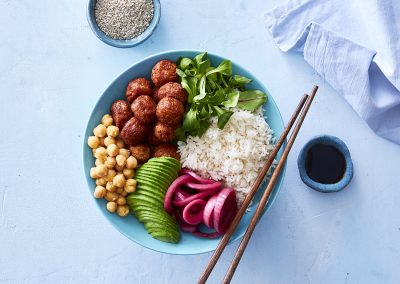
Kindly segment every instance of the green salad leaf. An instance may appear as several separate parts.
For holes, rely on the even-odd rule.
[[[209,58],[207,58],[207,53],[202,53],[197,55],[193,58],[179,58],[177,62],[177,71],[182,87],[188,92],[188,103],[183,120],[183,125],[176,132],[177,139],[181,141],[185,141],[188,135],[195,136],[202,136],[211,124],[209,120],[213,117],[217,117],[217,126],[222,130],[233,114],[232,108],[239,108],[253,112],[258,109],[261,105],[267,101],[267,96],[264,92],[257,90],[246,90],[245,85],[253,81],[246,77],[238,75],[232,75],[232,65],[231,61],[227,60],[222,61],[217,67],[212,66]]]
[[[267,102],[267,97],[264,92],[257,90],[247,90],[249,91],[244,91],[240,92],[239,101],[238,99],[237,107],[243,109],[253,112],[266,102]]]

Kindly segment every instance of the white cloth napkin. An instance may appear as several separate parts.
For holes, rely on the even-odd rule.
[[[266,25],[280,49],[284,51],[296,51],[303,52],[304,58],[326,81],[342,95],[377,134],[394,142],[400,144],[400,0],[291,0],[264,15]]]

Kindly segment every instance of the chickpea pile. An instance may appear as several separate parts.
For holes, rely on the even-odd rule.
[[[95,159],[95,166],[90,169],[90,175],[96,182],[96,186],[94,193],[94,198],[103,198],[107,200],[106,209],[112,213],[116,212],[119,216],[123,217],[129,215],[129,208],[126,202],[126,196],[130,193],[135,192],[136,188],[136,181],[134,178],[134,170],[137,166],[137,159],[131,155],[129,150],[125,148],[125,144],[119,136],[119,130],[117,126],[113,125],[113,118],[108,114],[103,116],[100,124],[94,128],[93,133],[95,135],[88,138],[88,146],[92,149]]]

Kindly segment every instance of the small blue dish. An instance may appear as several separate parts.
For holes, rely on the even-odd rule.
[[[153,18],[150,24],[144,32],[137,37],[132,39],[122,40],[124,39],[115,39],[108,36],[98,27],[95,17],[95,5],[98,0],[89,0],[87,7],[87,19],[90,26],[93,32],[100,40],[109,45],[120,48],[127,48],[135,46],[145,41],[153,32],[156,28],[159,22],[161,14],[161,5],[159,0],[153,0],[154,11]]]
[[[349,150],[344,142],[338,138],[334,136],[326,135],[321,135],[315,137],[308,142],[302,149],[299,155],[297,160],[300,176],[302,180],[305,184],[313,189],[324,193],[337,192],[345,188],[350,182],[353,176],[353,165]],[[322,144],[331,146],[337,149],[343,156],[345,160],[346,165],[343,176],[340,180],[336,183],[329,184],[319,183],[311,179],[308,175],[306,171],[306,158],[310,148],[317,144]]]

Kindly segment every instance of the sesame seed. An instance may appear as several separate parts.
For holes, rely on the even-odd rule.
[[[97,0],[95,7],[95,15],[96,21],[99,27],[106,35],[115,39],[131,39],[135,38],[141,34],[146,30],[153,18],[154,12],[153,0]]]

